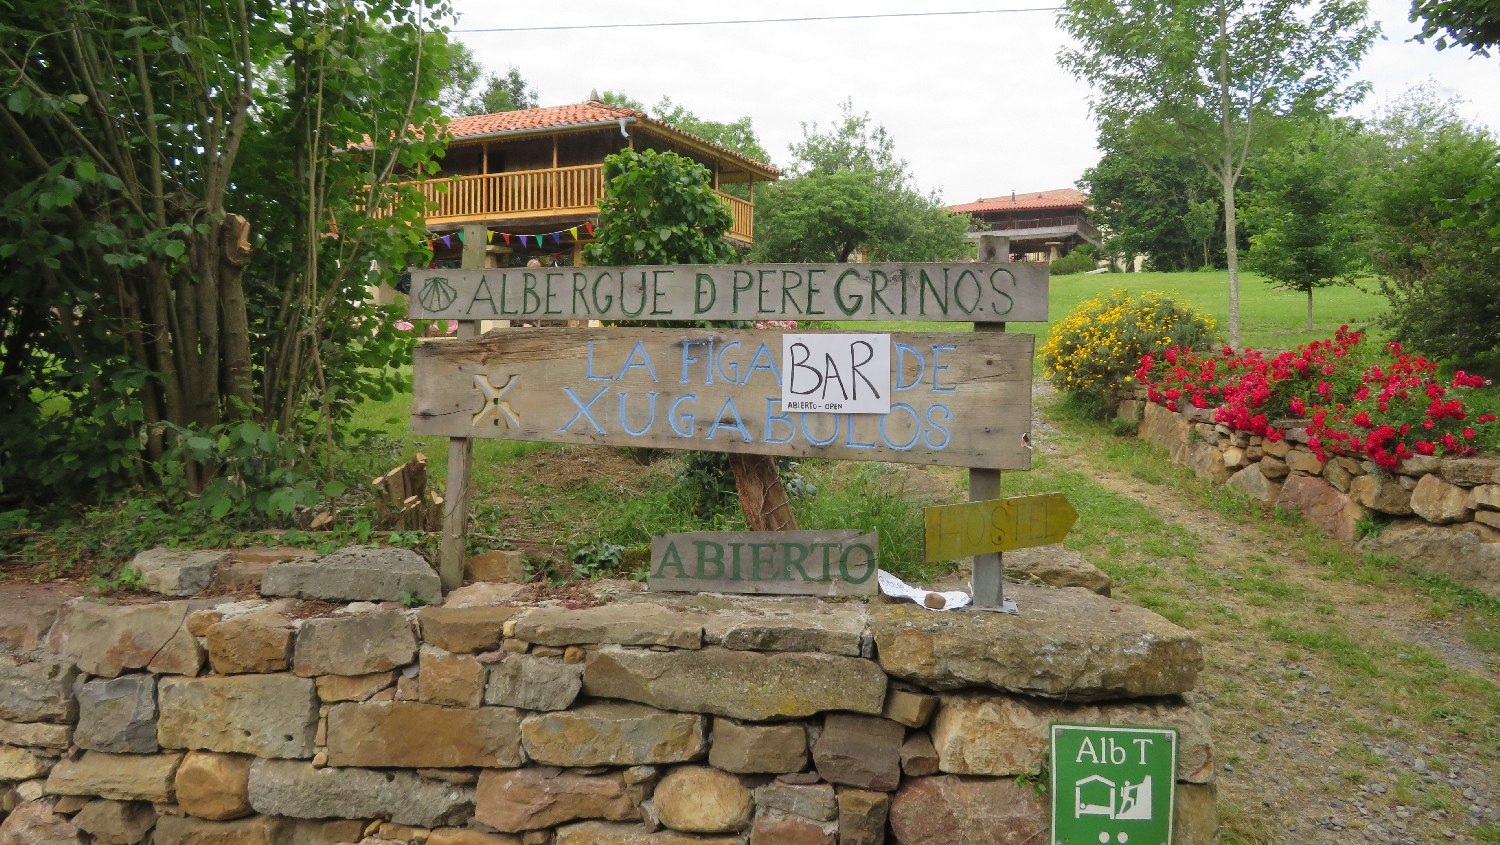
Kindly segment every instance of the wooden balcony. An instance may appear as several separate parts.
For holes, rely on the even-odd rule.
[[[597,202],[604,194],[603,166],[598,164],[580,166],[443,178],[422,182],[418,187],[425,197],[437,204],[437,209],[426,217],[429,227],[464,223],[539,220],[552,220],[571,216],[584,217],[598,214]],[[748,244],[753,238],[753,203],[716,190],[729,207],[734,220],[726,237]]]

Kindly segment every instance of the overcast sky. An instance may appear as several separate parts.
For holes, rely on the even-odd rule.
[[[938,18],[519,33],[459,33],[488,69],[501,71],[514,63],[539,92],[542,106],[582,102],[592,89],[620,91],[651,105],[665,94],[708,120],[732,120],[747,114],[776,164],[786,163],[788,144],[800,137],[802,122],[830,122],[844,97],[888,128],[923,188],[937,188],[950,204],[1009,193],[1071,186],[1098,157],[1088,103],[1089,89],[1058,67],[1055,57],[1065,40],[1050,11]],[[487,27],[767,18],[911,11],[1018,8],[1053,4],[1023,0],[947,0],[929,5],[887,0],[745,0],[732,4],[631,0],[602,3],[517,4],[458,0],[458,30]],[[1371,13],[1385,32],[1358,72],[1375,87],[1367,108],[1431,77],[1445,94],[1464,98],[1463,114],[1496,130],[1500,124],[1500,58],[1470,59],[1467,50],[1442,51],[1409,41],[1416,28],[1406,20],[1408,3],[1374,0]]]

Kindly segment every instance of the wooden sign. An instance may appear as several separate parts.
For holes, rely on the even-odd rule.
[[[955,559],[968,556],[1007,551],[1061,542],[1078,518],[1077,512],[1062,494],[1044,494],[973,502],[924,508],[926,560],[932,562]]]
[[[1047,321],[1048,273],[1044,264],[955,262],[948,264],[837,264],[687,265],[619,267],[447,269],[411,269],[410,317],[414,319],[490,320],[496,319],[702,321],[712,320],[927,321]]]
[[[412,432],[419,434],[713,451],[1029,470],[1033,335],[1016,333],[894,333],[889,336],[891,406],[888,414],[806,413],[783,407],[781,382],[785,372],[781,332],[747,329],[501,329],[474,340],[433,340],[417,347],[414,357]]]
[[[856,530],[779,532],[696,532],[653,537],[648,589],[652,591],[750,593],[840,596],[877,594],[878,590],[878,531],[862,534]]]

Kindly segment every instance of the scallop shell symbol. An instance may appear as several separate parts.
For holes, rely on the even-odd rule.
[[[457,299],[457,291],[451,286],[446,278],[440,277],[430,277],[423,282],[417,297],[419,303],[427,312],[436,313],[446,310]]]

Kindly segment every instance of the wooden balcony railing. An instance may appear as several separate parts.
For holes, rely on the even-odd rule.
[[[729,206],[733,219],[729,233],[729,237],[749,243],[753,241],[754,219],[753,217],[754,209],[753,203],[716,190],[716,192]]]

